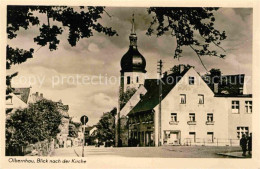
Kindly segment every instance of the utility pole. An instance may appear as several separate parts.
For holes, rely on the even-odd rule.
[[[162,67],[163,67],[162,63],[163,63],[161,59],[159,62],[158,60],[157,69],[157,73],[159,73],[159,109],[158,113],[159,111],[158,117],[159,115],[158,120],[158,140],[159,138],[158,142],[160,147],[161,145],[161,109],[162,93],[162,81],[161,83],[162,77]]]
[[[85,127],[87,126],[83,125],[83,138],[82,151],[82,157],[84,157],[84,152],[85,138]]]
[[[124,82],[123,83],[124,78],[122,74],[121,75],[121,83],[119,89],[118,105],[117,111],[117,115],[115,117],[115,146],[118,147],[120,146],[120,113],[121,107],[120,105],[121,101],[121,97],[124,91],[123,92],[124,88],[123,90],[124,86],[123,88]]]

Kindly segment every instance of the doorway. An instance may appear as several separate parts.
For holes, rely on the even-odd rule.
[[[180,145],[180,138],[181,140],[180,135],[180,131],[167,131],[163,132],[165,133],[164,143],[168,144],[169,145]]]

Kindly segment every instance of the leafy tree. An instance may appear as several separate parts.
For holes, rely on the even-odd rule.
[[[120,95],[120,109],[122,109],[129,100],[134,94],[136,91],[136,89],[134,88],[128,88],[125,92],[121,92]]]
[[[175,65],[170,69],[172,73],[175,73],[180,72],[180,68],[179,65]],[[187,65],[183,65],[184,67],[184,69],[190,69],[192,66],[188,64]]]
[[[147,9],[149,14],[154,14],[153,19],[149,28],[148,27],[147,35],[152,35],[154,32],[158,37],[163,35],[167,32],[170,32],[171,35],[176,38],[176,42],[177,46],[174,54],[174,58],[178,58],[182,56],[183,47],[186,46],[191,48],[197,55],[205,69],[207,70],[201,59],[201,56],[215,56],[220,58],[224,58],[226,56],[223,54],[218,52],[212,48],[212,44],[218,47],[225,52],[225,50],[220,46],[222,41],[226,39],[225,31],[221,32],[214,28],[215,17],[213,12],[219,9],[217,8],[180,8],[166,7],[162,8],[158,7],[152,7]],[[156,29],[152,27],[156,25]]]
[[[102,25],[99,21],[102,17],[101,16],[105,11],[104,7],[81,7],[75,8],[64,6],[13,6],[9,5],[7,8],[7,31],[8,39],[12,40],[17,37],[17,32],[22,28],[26,30],[34,26],[39,26],[39,30],[40,34],[34,38],[34,42],[42,47],[47,45],[50,51],[56,50],[60,41],[57,35],[61,35],[65,29],[69,29],[68,41],[71,46],[75,46],[78,41],[83,38],[88,38],[92,36],[94,31],[106,34],[106,35],[111,36],[117,35],[116,31],[110,27],[106,27]],[[7,44],[6,63],[6,68],[10,69],[12,65],[24,63],[28,59],[33,57],[34,49],[32,48],[28,50],[21,49],[12,47]],[[16,74],[6,76],[6,83],[7,87],[6,92],[7,95],[13,91],[10,81],[18,73],[14,73]],[[46,17],[47,24],[41,22],[36,15],[38,13],[45,15]]]
[[[114,142],[115,132],[115,121],[116,111],[117,111],[115,107],[114,109],[109,112],[103,114],[103,115],[96,126],[97,128],[97,137],[99,141],[104,142],[111,142],[113,140]]]
[[[76,122],[72,121],[72,118],[70,118],[69,123],[69,137],[78,137],[78,132],[80,131],[79,127],[80,129],[81,123]]]
[[[19,109],[9,116],[6,121],[6,147],[17,145],[24,146],[48,139],[55,138],[58,133],[60,132],[59,127],[62,123],[62,116],[58,108],[56,103],[52,101],[43,99],[33,104],[30,104],[28,108],[23,109]]]
[[[220,69],[216,69],[214,68],[210,70],[209,73],[210,73],[209,76],[211,79],[211,83],[219,83],[221,79],[221,73]]]

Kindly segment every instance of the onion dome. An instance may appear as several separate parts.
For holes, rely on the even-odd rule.
[[[121,62],[121,72],[146,72],[145,68],[146,66],[146,61],[142,54],[138,51],[137,46],[137,36],[134,29],[134,17],[133,19],[131,33],[129,37],[130,43],[129,49],[126,54],[122,57]]]

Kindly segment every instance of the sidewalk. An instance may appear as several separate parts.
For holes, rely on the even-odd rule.
[[[246,154],[246,156],[242,156],[242,151],[237,151],[239,152],[234,152],[222,153],[218,153],[216,154],[220,155],[236,158],[252,158],[252,155],[250,155]]]

